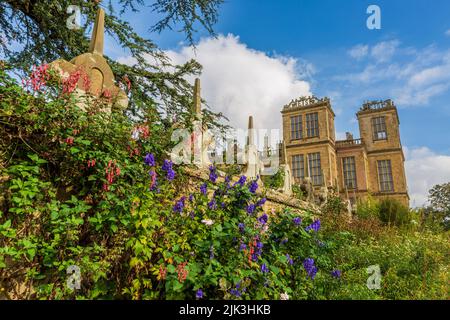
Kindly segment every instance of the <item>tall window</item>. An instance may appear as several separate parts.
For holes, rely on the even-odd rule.
[[[372,118],[373,138],[375,140],[386,140],[387,138],[387,133],[386,129],[385,116],[380,116],[382,117],[378,117]]]
[[[302,132],[303,128],[302,123],[302,116],[300,115],[298,116],[294,116],[290,118],[291,120],[291,139],[302,139]]]
[[[390,192],[394,191],[393,185],[393,181],[391,165],[391,160],[381,160],[379,161],[378,162],[378,170],[380,189],[381,192]]]
[[[316,112],[317,113],[306,114],[307,138],[308,137],[314,137],[319,136],[319,128],[318,117],[318,113]]]
[[[355,161],[355,157],[345,157],[347,158],[343,158],[343,170],[344,180],[345,186],[349,189],[357,189],[356,172]]]
[[[304,155],[295,155],[293,156],[292,157],[292,169],[293,177],[296,179],[303,179],[305,176]]]
[[[309,172],[311,178],[313,183],[313,185],[322,185],[322,173],[321,166],[320,153],[311,153],[313,154],[308,154]]]

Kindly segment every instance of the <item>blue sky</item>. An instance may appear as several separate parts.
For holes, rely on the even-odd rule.
[[[184,34],[168,30],[159,35],[147,31],[159,18],[146,7],[139,13],[127,13],[125,17],[140,33],[153,40],[178,64],[190,58],[196,58],[205,67],[202,76],[202,94],[213,110],[222,111],[229,116],[232,124],[239,127],[244,125],[247,115],[254,114],[260,127],[278,128],[281,117],[279,112],[284,104],[300,95],[311,93],[317,96],[330,96],[336,115],[336,130],[340,138],[348,130],[359,136],[355,113],[365,100],[392,98],[399,109],[401,137],[405,151],[407,176],[413,205],[423,205],[428,189],[434,184],[450,181],[450,0],[395,0],[383,1],[347,0],[343,1],[329,0],[228,0],[221,6],[219,20],[215,27],[219,38],[213,39],[201,28],[195,36],[197,52],[186,46]],[[379,5],[381,12],[381,30],[369,30],[366,26],[368,5]],[[109,53],[122,61],[127,62],[126,54],[113,49],[111,43]]]

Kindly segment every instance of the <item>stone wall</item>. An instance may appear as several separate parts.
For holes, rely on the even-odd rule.
[[[293,209],[300,210],[307,210],[317,215],[320,214],[319,207],[314,204],[287,196],[279,192],[273,190],[262,188],[258,188],[256,193],[260,195],[264,194],[267,200],[263,208],[267,211],[270,211],[272,208],[276,210],[286,207]],[[183,170],[185,174],[189,177],[189,184],[184,187],[190,191],[198,191],[198,185],[202,182],[209,180],[209,172],[206,170],[202,170],[188,167],[184,167]],[[224,182],[224,176],[219,176],[217,182]],[[231,180],[235,182],[238,180],[240,176],[236,176]]]

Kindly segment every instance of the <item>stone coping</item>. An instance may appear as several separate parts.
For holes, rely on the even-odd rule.
[[[265,188],[263,192],[260,187],[256,193],[260,195],[264,194],[265,190],[265,196],[268,201],[274,203],[287,206],[292,208],[305,210],[309,210],[316,214],[320,213],[319,207],[316,205],[309,202],[293,198],[282,193],[274,190],[266,190]],[[184,172],[189,176],[193,178],[205,181],[209,179],[209,169],[201,169],[189,167],[183,167]],[[224,173],[218,170],[218,181],[223,182],[225,177]],[[235,182],[239,180],[239,176],[233,176],[231,180]]]

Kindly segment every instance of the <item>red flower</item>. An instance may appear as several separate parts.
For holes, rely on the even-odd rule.
[[[183,283],[186,279],[188,274],[188,272],[185,268],[187,264],[187,262],[180,263],[177,267],[178,278],[179,282]]]
[[[128,89],[129,92],[131,88],[131,82],[128,76],[126,74],[123,78],[124,81]]]
[[[152,190],[156,183],[156,179],[157,175],[155,171],[151,171],[151,180],[152,178],[150,188]]]
[[[108,99],[112,97],[112,94],[110,90],[109,89],[105,89],[102,93],[103,97],[108,98]]]
[[[67,137],[69,138],[66,138],[65,142],[67,143],[65,144],[72,145],[74,141],[74,138],[72,137]]]
[[[88,162],[88,169],[90,167],[94,167],[96,163],[96,160],[94,159],[90,160],[88,160],[87,164]]]
[[[47,63],[37,67],[33,65],[32,73],[31,71],[30,78],[27,80],[23,80],[23,84],[26,86],[31,86],[31,88],[35,91],[40,91],[42,87],[46,86],[46,82],[50,79],[50,75],[48,72],[49,67]]]
[[[105,171],[106,179],[109,185],[113,184],[114,180],[115,177],[120,175],[121,172],[119,167],[117,166],[116,161],[109,160],[107,167],[106,166]],[[109,188],[107,189],[104,188],[104,190],[109,190]]]
[[[167,268],[166,268],[161,265],[159,271],[160,279],[165,280],[166,278],[167,272]]]
[[[70,74],[67,78],[63,80],[63,94],[69,94],[73,92],[76,88],[79,80],[81,76],[81,72],[79,69],[74,72]]]

